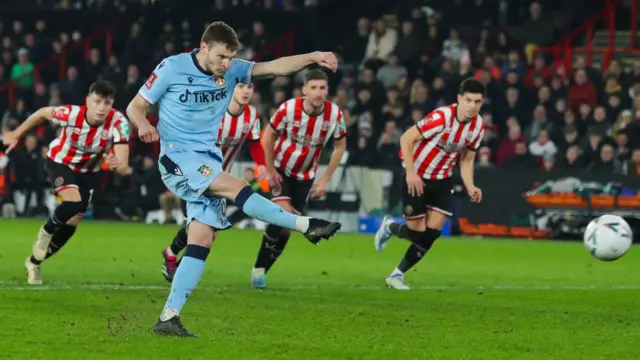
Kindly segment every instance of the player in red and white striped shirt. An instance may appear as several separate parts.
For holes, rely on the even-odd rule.
[[[483,121],[478,114],[483,104],[485,89],[484,85],[473,79],[467,79],[461,85],[456,104],[438,108],[405,132],[401,139],[401,146],[406,173],[403,194],[404,214],[407,221],[406,225],[397,224],[389,217],[385,218],[375,237],[375,248],[381,252],[392,235],[407,239],[413,243],[398,267],[393,270],[386,280],[387,285],[398,290],[408,290],[409,286],[405,284],[403,274],[416,264],[439,237],[448,216],[452,216],[452,194],[453,188],[452,175],[453,169],[460,157],[460,170],[462,179],[468,194],[474,203],[482,200],[482,191],[474,185],[474,164],[475,154],[479,147],[484,133]]]
[[[324,196],[329,179],[339,165],[346,148],[346,127],[342,112],[337,105],[327,100],[328,88],[328,77],[322,70],[311,70],[306,74],[303,89],[304,98],[291,99],[282,104],[270,122],[270,126],[265,129],[264,144],[266,162],[268,169],[272,200],[280,205],[286,212],[299,213],[303,211],[313,187],[313,197],[318,198]],[[290,234],[288,230],[270,224],[265,231],[262,242],[252,274],[252,285],[256,288],[266,288],[266,273],[274,263],[287,244]],[[327,169],[314,185],[320,155],[330,139],[334,139],[334,149]]]
[[[75,232],[78,224],[90,202],[94,189],[100,185],[100,173],[102,162],[106,161],[110,169],[121,175],[129,175],[132,171],[128,164],[129,152],[128,140],[129,136],[128,120],[119,112],[112,108],[115,95],[115,87],[109,81],[99,81],[91,85],[86,100],[86,104],[81,106],[67,105],[56,107],[45,107],[38,110],[13,132],[5,133],[3,141],[10,149],[14,148],[21,137],[44,121],[49,120],[62,128],[59,136],[51,142],[46,166],[48,174],[54,186],[53,192],[63,200],[40,230],[33,248],[33,253],[26,261],[29,284],[41,284],[40,263],[60,250]]]
[[[230,171],[234,161],[242,146],[246,142],[248,141],[249,151],[254,161],[258,167],[257,171],[259,175],[266,176],[266,169],[263,149],[260,143],[260,136],[261,130],[260,117],[255,107],[249,105],[253,92],[253,84],[238,84],[234,90],[234,94],[218,132],[218,137],[217,144],[221,149],[223,156],[223,162],[222,166],[225,171]]]
[[[230,171],[234,161],[242,146],[247,141],[250,153],[257,166],[257,171],[260,178],[265,177],[267,172],[263,148],[260,143],[260,134],[261,130],[260,117],[255,107],[249,105],[254,91],[252,84],[238,83],[235,89],[230,104],[219,128],[217,144],[221,149],[223,157],[223,170]],[[182,227],[177,233],[172,243],[164,249],[162,253],[164,262],[163,269],[163,276],[171,283],[178,267],[177,256],[187,245],[187,238],[186,227]]]

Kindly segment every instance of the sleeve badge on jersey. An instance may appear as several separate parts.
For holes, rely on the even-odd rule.
[[[69,108],[66,106],[59,106],[54,109],[53,114],[52,113],[53,118],[63,120],[67,120],[68,116],[69,116],[70,112]]]
[[[157,79],[158,77],[155,72],[152,72],[152,73],[149,77],[145,83],[145,87],[148,89],[151,89],[154,83]]]
[[[203,165],[199,167],[198,170],[204,177],[207,177],[213,174],[213,170],[209,167],[205,165]]]
[[[129,138],[129,126],[126,119],[125,121],[124,118],[118,125],[118,129],[122,138],[127,139]]]

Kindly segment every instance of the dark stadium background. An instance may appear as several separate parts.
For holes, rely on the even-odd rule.
[[[462,0],[439,1],[235,0],[114,0],[57,1],[28,0],[0,2],[0,110],[2,130],[13,128],[39,107],[51,104],[82,103],[87,86],[99,77],[115,81],[119,91],[115,106],[122,111],[152,69],[163,57],[197,47],[202,29],[209,22],[222,19],[236,28],[244,47],[238,56],[262,60],[319,49],[336,52],[341,58],[341,70],[331,77],[332,100],[340,105],[348,116],[349,166],[388,169],[396,175],[387,190],[384,208],[366,210],[375,219],[382,213],[398,213],[400,166],[397,154],[400,133],[427,112],[442,104],[454,102],[459,81],[471,75],[487,83],[488,97],[482,112],[488,131],[477,159],[479,186],[487,189],[486,200],[481,206],[471,206],[462,196],[452,229],[472,234],[549,237],[549,229],[539,229],[532,217],[558,215],[575,209],[587,219],[599,211],[619,212],[634,219],[640,167],[640,110],[640,65],[636,30],[638,1],[538,1]],[[159,198],[165,191],[154,166],[144,168],[144,157],[155,159],[158,146],[143,144],[134,137],[131,146],[135,175],[127,179],[105,172],[102,190],[95,198],[94,217],[135,221],[161,206]],[[35,130],[36,145],[33,149],[22,148],[7,157],[0,151],[0,205],[14,204],[16,192],[36,200],[36,206],[18,209],[18,216],[44,216],[47,210],[43,204],[48,186],[42,167],[42,151],[56,133],[49,125]],[[555,202],[555,209],[537,209],[522,195],[539,184],[567,176],[598,182],[603,186],[596,192],[604,199],[592,210],[586,201]],[[255,101],[264,122],[282,101],[299,93],[300,75],[258,82]],[[369,46],[370,54],[378,46],[385,53],[379,58],[366,57],[369,38],[380,40]],[[549,143],[539,144],[540,133],[548,133]],[[314,208],[336,207],[326,201]],[[581,222],[572,225],[575,234],[580,232]],[[378,25],[383,32],[376,36],[371,30]],[[615,192],[605,184],[615,181]],[[582,73],[586,82],[575,83]],[[340,196],[331,198],[340,207]],[[579,155],[567,161],[568,153]],[[517,157],[518,147],[526,149]],[[501,198],[506,188],[510,196]]]

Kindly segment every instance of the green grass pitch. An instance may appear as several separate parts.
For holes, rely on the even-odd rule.
[[[44,287],[27,287],[23,267],[40,221],[0,220],[0,358],[21,359],[346,359],[640,359],[640,252],[635,247],[620,261],[608,263],[593,260],[580,243],[509,240],[441,239],[406,280],[415,288],[409,292],[392,291],[384,286],[384,278],[396,266],[409,243],[394,239],[383,253],[376,253],[370,236],[343,234],[315,248],[297,234],[269,275],[269,290],[255,291],[249,287],[250,272],[261,236],[258,232],[234,230],[222,233],[214,246],[199,287],[190,298],[182,315],[186,327],[201,337],[197,339],[173,339],[155,336],[151,331],[170,288],[162,277],[160,251],[178,229],[173,226],[150,226],[120,223],[85,222],[67,246],[43,266]]]

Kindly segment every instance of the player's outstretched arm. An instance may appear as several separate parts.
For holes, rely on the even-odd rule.
[[[289,74],[299,71],[308,66],[314,63],[329,69],[334,72],[336,72],[338,67],[338,62],[336,56],[331,52],[323,52],[317,51],[310,53],[280,58],[269,62],[256,63],[253,69],[252,78],[256,79]]]
[[[150,106],[149,102],[139,94],[137,94],[127,107],[126,112],[129,119],[138,129],[138,135],[145,143],[154,142],[159,140],[159,136],[157,130],[151,125],[146,116]]]
[[[460,174],[464,185],[470,197],[473,202],[480,202],[482,198],[482,193],[479,188],[476,187],[474,183],[474,170],[476,151],[469,149],[465,149],[462,154],[460,164]]]
[[[278,132],[276,130],[272,125],[268,125],[265,129],[264,134],[263,146],[265,162],[266,167],[269,178],[269,182],[271,186],[275,186],[279,185],[279,175],[276,170],[274,163],[274,153],[275,143],[278,136]]]
[[[3,138],[3,143],[7,148],[6,153],[9,153],[18,143],[21,138],[32,129],[36,127],[45,121],[49,120],[50,122],[54,117],[54,111],[56,111],[56,107],[43,107],[38,110],[28,117],[26,121],[13,131],[5,132]],[[68,117],[69,111],[67,107],[60,107],[60,112],[64,112]]]
[[[119,144],[114,144],[114,154],[116,158],[117,162],[113,169],[116,173],[122,176],[127,176],[132,174],[132,169],[129,165],[129,144],[125,143]]]
[[[406,172],[406,180],[409,192],[413,196],[421,196],[423,193],[423,188],[424,184],[420,176],[416,173],[414,161],[413,150],[416,143],[424,139],[424,135],[420,131],[418,126],[411,126],[401,137],[400,142],[402,154],[402,160],[405,166]]]
[[[403,155],[402,160],[405,166],[406,171],[409,175],[409,173],[415,174],[415,171],[413,155],[413,149],[415,144],[423,139],[422,135],[416,126],[412,126],[405,131],[401,137],[400,141],[401,149]]]
[[[346,150],[346,136],[343,136],[339,139],[335,140],[334,146],[334,150],[331,156],[330,161],[323,175],[319,178],[314,187],[314,191],[313,198],[319,198],[325,195],[328,182],[333,175],[335,171],[340,164]]]

